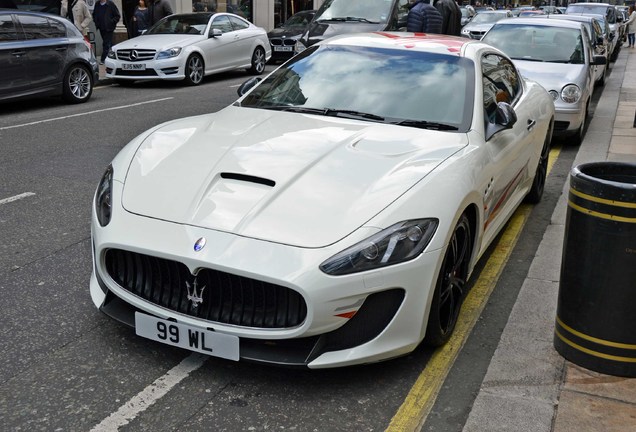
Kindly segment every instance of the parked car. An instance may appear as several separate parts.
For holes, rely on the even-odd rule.
[[[511,9],[511,11],[513,15],[513,17],[518,17],[521,12],[524,11],[531,10],[535,10],[537,9],[533,6],[528,6],[522,6]]]
[[[583,139],[589,111],[589,105],[595,83],[594,66],[606,65],[606,57],[594,54],[588,33],[583,23],[556,19],[536,18],[516,18],[498,22],[486,35],[483,40],[506,53],[513,61],[523,75],[538,82],[553,96],[556,112],[554,132],[556,135],[571,136],[574,143],[579,144]]]
[[[548,18],[580,22],[584,24],[590,37],[590,42],[595,55],[600,55],[606,57],[606,65],[594,65],[595,73],[595,82],[599,85],[603,86],[609,69],[611,46],[608,35],[601,24],[600,16],[588,15],[570,15],[560,14],[556,15],[544,16]]]
[[[48,14],[7,9],[0,11],[0,63],[1,67],[0,92],[0,101],[30,96],[59,95],[68,103],[82,103],[88,101],[92,94],[94,84],[98,79],[98,65],[90,46],[75,26],[66,19]]]
[[[613,50],[610,56],[611,61],[616,61],[622,45],[621,39],[624,32],[624,27],[622,24],[622,18],[617,12],[615,6],[605,3],[572,3],[574,4],[569,4],[566,10],[566,14],[587,15],[594,15],[596,14],[604,16],[610,28],[610,40],[615,41]]]
[[[113,78],[122,83],[138,80],[182,80],[189,85],[197,85],[201,83],[204,76],[229,70],[246,69],[253,74],[263,74],[266,62],[271,58],[271,50],[265,30],[250,23],[237,15],[226,13],[189,13],[171,15],[162,19],[154,25],[144,34],[113,46],[105,62],[107,77]]]
[[[290,58],[294,55],[294,47],[296,43],[305,31],[316,13],[315,9],[308,11],[302,11],[295,14],[278,27],[272,30],[267,34],[272,51],[272,61],[284,61]]]
[[[524,10],[519,12],[518,17],[526,17],[543,16],[547,16],[548,14],[542,10],[538,9],[535,9],[531,10]]]
[[[543,11],[546,14],[563,14],[562,10],[555,6],[545,5],[543,6],[539,6],[539,8],[538,9]]]
[[[313,20],[299,40],[295,47],[295,53],[301,52],[308,47],[327,38],[342,34],[359,32],[378,31],[406,30],[409,7],[409,0],[366,0],[362,1],[342,0],[325,0],[317,12]]]
[[[462,28],[461,33],[462,36],[477,40],[481,39],[486,32],[498,21],[503,19],[510,18],[513,16],[511,11],[507,10],[498,10],[494,11],[486,11],[478,12],[469,23]]]
[[[116,156],[100,181],[94,200],[92,220],[93,270],[90,285],[91,300],[104,313],[135,328],[137,335],[162,343],[228,359],[322,368],[375,362],[408,354],[423,340],[435,346],[445,343],[452,333],[473,267],[522,201],[539,202],[545,182],[554,114],[553,100],[541,86],[522,77],[507,56],[487,44],[455,37],[397,32],[378,32],[335,37],[310,47],[261,80],[255,76],[239,87],[240,100],[218,112],[162,123],[134,139]]]

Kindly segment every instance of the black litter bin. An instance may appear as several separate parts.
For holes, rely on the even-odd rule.
[[[563,357],[585,368],[606,374],[630,377],[636,377],[636,164],[609,162],[583,164],[573,168],[570,177],[570,186],[561,270],[554,341],[555,348]]]

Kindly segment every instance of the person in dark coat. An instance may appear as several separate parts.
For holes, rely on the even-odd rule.
[[[101,0],[95,4],[93,12],[93,21],[102,38],[102,50],[100,64],[103,64],[112,46],[113,34],[116,27],[121,17],[119,10],[112,0]]]
[[[150,2],[148,6],[149,12],[150,21],[150,25],[153,25],[160,20],[165,17],[174,14],[168,1],[169,0],[149,0]]]
[[[442,34],[459,36],[461,35],[461,11],[455,0],[435,0],[434,6],[435,6],[442,16]]]
[[[442,16],[438,10],[424,0],[416,0],[411,4],[407,19],[407,31],[411,32],[430,33],[442,33]]]

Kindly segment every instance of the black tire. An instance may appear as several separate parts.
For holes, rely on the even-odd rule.
[[[532,186],[525,198],[526,203],[535,204],[540,203],[545,185],[547,174],[549,156],[551,143],[552,131],[552,123],[548,130],[541,153]]]
[[[194,86],[198,85],[202,82],[204,75],[204,66],[203,59],[197,54],[193,54],[187,58],[185,69],[185,76],[184,80],[187,85]]]
[[[89,100],[92,94],[94,83],[92,74],[87,67],[81,64],[73,64],[67,71],[64,77],[62,98],[67,102],[74,104],[83,103]]]
[[[465,289],[468,273],[468,267],[472,249],[472,238],[470,221],[466,215],[462,214],[454,230],[446,250],[440,271],[438,276],[430,310],[425,338],[425,343],[432,346],[440,346],[446,343],[450,337],[454,329],[465,293]]]
[[[266,63],[266,59],[265,52],[262,47],[257,47],[254,51],[252,56],[251,63],[251,68],[247,71],[253,75],[261,75],[264,71]]]

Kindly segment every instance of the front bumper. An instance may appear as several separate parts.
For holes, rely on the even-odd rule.
[[[336,277],[323,274],[318,267],[324,260],[361,239],[355,239],[320,249],[305,249],[246,238],[223,232],[166,222],[131,214],[116,206],[110,224],[101,228],[94,215],[92,226],[94,268],[90,284],[91,297],[95,305],[105,313],[130,326],[134,326],[134,312],[138,311],[203,329],[207,329],[240,337],[240,359],[313,368],[334,367],[376,362],[406,354],[414,350],[424,337],[429,307],[441,259],[441,250],[428,251],[412,261],[374,271]],[[200,269],[210,269],[286,288],[300,294],[306,305],[306,315],[302,321],[290,327],[263,328],[205,319],[153,303],[119,285],[109,272],[105,260],[108,250],[123,250],[182,263],[195,275]],[[207,246],[199,252],[194,252],[193,243],[201,237],[207,238]],[[186,284],[175,283],[175,289],[185,291]],[[114,189],[121,189],[121,184],[114,182]],[[113,196],[121,196],[119,192],[114,190]],[[370,232],[363,230],[364,239]]]
[[[577,132],[583,122],[585,113],[585,109],[579,107],[575,108],[566,108],[555,105],[555,122],[554,135],[559,136],[571,135]]]

